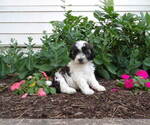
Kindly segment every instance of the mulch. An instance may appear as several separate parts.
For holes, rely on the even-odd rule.
[[[112,88],[116,88],[116,81],[102,80],[100,80],[100,83],[106,87],[108,91],[104,92],[95,92],[95,94],[90,96],[84,95],[83,94],[79,92],[75,94],[72,95],[62,94],[49,95],[45,97],[31,96],[26,97],[28,98],[22,99],[19,95],[15,95],[8,89],[7,89],[3,92],[0,93],[0,118],[50,118],[54,119],[79,118],[99,118],[97,119],[104,118],[121,118],[128,119],[126,118],[145,119],[149,119],[150,117],[150,92],[146,92],[142,91],[135,92],[123,89],[119,89],[118,91],[112,92],[111,90]]]

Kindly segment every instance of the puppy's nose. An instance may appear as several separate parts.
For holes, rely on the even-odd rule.
[[[80,58],[77,60],[81,63],[84,61],[82,60],[84,59]]]

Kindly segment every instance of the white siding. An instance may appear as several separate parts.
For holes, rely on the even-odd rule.
[[[99,6],[102,6],[101,0],[0,0],[0,41],[1,39],[3,46],[4,44],[6,45],[10,43],[10,39],[15,37],[18,41],[20,45],[25,43],[26,41],[27,43],[27,38],[28,36],[32,36],[36,44],[41,44],[40,38],[41,38],[43,30],[47,30],[48,33],[51,33],[52,29],[51,25],[49,23],[50,21],[55,20],[63,20],[65,11],[69,10],[73,10],[73,14],[76,15],[82,15],[87,16],[91,19],[94,20],[93,13],[91,13],[95,10],[100,10]],[[126,12],[130,12],[134,13],[139,14],[139,12],[149,12],[150,10],[150,0],[114,0],[115,8],[115,10],[122,14]]]

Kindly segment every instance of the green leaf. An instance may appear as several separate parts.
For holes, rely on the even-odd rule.
[[[50,91],[48,91],[52,94],[56,94],[56,89],[52,87],[50,87]]]
[[[102,68],[99,70],[98,70],[101,76],[102,76],[107,79],[110,79],[110,75],[109,75],[108,71]]]
[[[102,65],[103,63],[103,61],[96,58],[94,59],[94,63],[98,65]]]
[[[150,25],[150,14],[147,12],[145,15],[145,19],[148,25]]]
[[[145,66],[150,66],[150,58],[148,57],[144,59],[146,60],[143,61],[143,63]]]
[[[45,85],[45,81],[44,80],[41,80],[37,81],[37,84],[41,86],[41,85]]]
[[[28,93],[31,95],[33,95],[35,93],[34,88],[29,88],[27,92]]]
[[[113,74],[117,74],[116,73],[117,68],[112,64],[107,64],[109,65],[105,65],[109,72]]]
[[[122,87],[124,87],[124,85],[123,81],[119,81],[117,84],[117,86]]]
[[[23,79],[27,76],[29,72],[28,71],[24,71],[18,74],[20,75],[18,77],[21,79]]]
[[[50,71],[51,67],[49,64],[45,64],[41,65],[36,65],[35,67],[39,69],[41,71]]]

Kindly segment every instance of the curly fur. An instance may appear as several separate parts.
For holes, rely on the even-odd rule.
[[[90,95],[94,94],[93,88],[94,89],[98,91],[105,91],[105,87],[99,84],[95,77],[94,73],[95,69],[94,65],[92,62],[94,55],[92,48],[92,47],[88,42],[84,41],[77,41],[72,47],[70,51],[70,58],[72,59],[67,66],[62,68],[58,71],[55,74],[55,76],[52,85],[56,87],[58,92],[61,91],[59,92],[70,94],[76,93],[76,90],[79,89],[81,90],[83,94]]]

